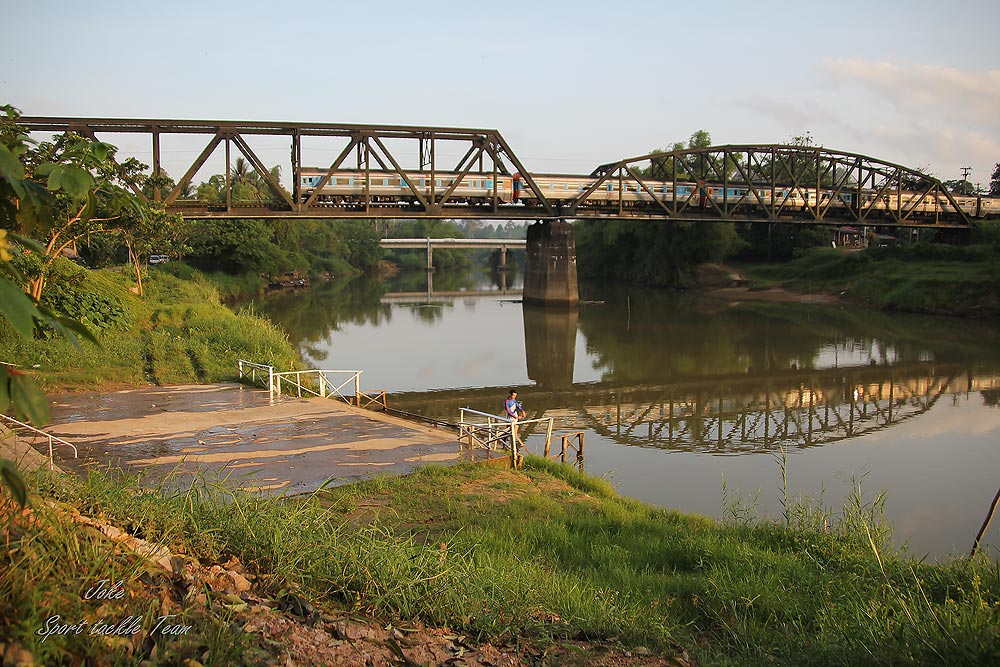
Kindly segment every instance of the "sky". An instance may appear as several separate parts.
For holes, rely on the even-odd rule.
[[[5,27],[0,46],[0,102],[14,105],[26,115],[322,122],[496,128],[531,172],[587,173],[600,164],[644,154],[707,129],[715,145],[783,143],[807,132],[818,145],[926,170],[943,180],[961,178],[961,167],[971,167],[969,181],[986,185],[1000,157],[1000,3],[995,0],[788,2],[773,1],[696,3],[628,1],[441,2],[436,0],[405,1],[217,2],[117,0],[0,0]],[[204,146],[189,139],[165,146],[164,165],[172,173],[182,172]],[[149,148],[120,135],[103,138],[149,163]],[[260,146],[266,164],[287,160],[287,145]]]

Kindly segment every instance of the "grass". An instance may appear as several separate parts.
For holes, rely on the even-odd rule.
[[[107,270],[83,272],[65,261],[50,287],[58,302],[51,304],[86,320],[102,342],[99,347],[84,341],[79,348],[62,339],[47,337],[25,340],[17,336],[6,321],[0,321],[0,347],[4,361],[39,372],[39,381],[47,388],[72,386],[76,388],[97,387],[120,383],[133,385],[228,381],[236,378],[236,360],[242,358],[286,369],[294,366],[299,358],[284,332],[249,308],[234,312],[221,304],[217,289],[197,272],[185,280],[165,271],[150,270],[144,281],[145,293],[142,299],[132,292],[132,275]]]
[[[739,270],[751,280],[751,289],[781,286],[800,291],[842,294],[848,299],[882,308],[902,311],[988,318],[1000,317],[1000,272],[996,252],[988,246],[972,246],[960,247],[921,244],[902,248],[873,248],[863,251],[851,252],[830,248],[812,248],[790,262],[779,264],[756,264],[741,266]]]
[[[45,503],[36,494],[31,508],[21,512],[7,496],[0,497],[0,515],[6,548],[0,554],[0,645],[18,644],[31,652],[37,665],[91,664],[96,665],[139,665],[153,654],[159,664],[192,664],[184,661],[196,660],[209,665],[241,664],[240,656],[249,655],[241,636],[230,632],[225,613],[208,613],[204,608],[184,607],[166,602],[174,583],[161,571],[150,567],[144,559],[117,547],[94,530],[81,526],[72,519],[72,508]],[[87,599],[87,591],[99,586],[111,587],[123,581],[124,599]],[[161,628],[191,626],[180,636],[155,635],[154,630],[163,616]],[[133,635],[129,626],[135,621],[143,630]],[[110,632],[102,638],[93,632]]]
[[[704,665],[995,664],[1000,657],[1000,569],[987,559],[934,565],[908,560],[890,549],[876,501],[867,503],[857,496],[836,514],[804,503],[789,506],[781,523],[749,518],[725,523],[661,509],[618,496],[607,482],[560,465],[531,458],[523,472],[471,466],[427,467],[404,477],[379,479],[288,500],[230,492],[203,479],[187,491],[142,492],[136,479],[102,473],[53,487],[35,481],[37,491],[106,518],[132,533],[207,562],[235,553],[271,592],[294,591],[319,604],[370,613],[382,618],[448,626],[483,639],[532,638],[536,641],[588,638],[673,654],[683,647]],[[77,563],[53,581],[40,568],[13,586],[9,574],[0,574],[0,601],[12,619],[64,588],[75,591],[93,574],[78,564],[111,561],[60,542],[47,557]],[[69,651],[73,638],[51,637],[53,651]],[[144,576],[134,565],[119,564],[128,582]],[[15,639],[38,648],[37,639],[22,629]],[[236,641],[212,650],[224,653],[242,650]]]

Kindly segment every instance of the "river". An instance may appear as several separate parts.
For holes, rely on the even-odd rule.
[[[586,471],[609,478],[622,494],[681,511],[723,517],[735,498],[761,515],[781,517],[783,500],[807,497],[837,509],[859,482],[866,502],[885,492],[885,514],[894,527],[894,540],[911,555],[935,559],[968,552],[1000,484],[1000,335],[994,326],[962,320],[890,313],[844,306],[724,301],[696,294],[581,285],[582,306],[570,311],[522,306],[519,293],[499,279],[474,273],[435,276],[430,293],[423,275],[404,275],[385,283],[364,279],[327,283],[262,299],[255,306],[285,328],[312,368],[363,370],[362,389],[387,391],[390,407],[456,423],[461,406],[499,414],[508,388],[516,388],[530,418],[554,417],[556,433],[584,432]],[[1000,518],[983,541],[993,558],[1000,554]]]

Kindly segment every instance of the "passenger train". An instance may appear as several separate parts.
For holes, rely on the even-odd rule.
[[[593,208],[617,208],[620,202],[624,207],[637,208],[652,204],[654,196],[669,206],[673,201],[690,206],[708,208],[725,205],[733,213],[775,205],[787,209],[814,207],[819,203],[827,212],[833,209],[870,209],[894,211],[899,209],[928,216],[952,212],[951,204],[941,195],[928,195],[922,198],[920,192],[884,193],[880,197],[877,190],[863,190],[857,203],[858,191],[846,188],[838,192],[832,189],[776,187],[773,194],[770,185],[761,185],[678,182],[675,187],[672,182],[644,178],[642,187],[634,180],[622,182],[620,193],[618,178],[609,179],[588,195],[582,206]],[[338,170],[321,189],[317,200],[332,205],[349,205],[365,202],[366,194],[374,205],[415,205],[418,201],[413,191],[397,172],[371,170],[366,181],[365,171]],[[537,205],[537,197],[519,174],[498,176],[495,183],[492,174],[471,173],[463,176],[446,203],[456,205],[484,205],[493,202],[494,192],[499,204]],[[556,203],[566,203],[577,198],[594,184],[595,177],[547,174],[532,174],[532,178],[547,200]],[[449,191],[459,174],[438,172],[411,172],[409,176],[415,189],[429,199],[432,189],[437,196]],[[1000,198],[952,195],[958,205],[968,216],[975,218],[1000,215]],[[307,196],[313,193],[327,170],[303,167],[300,171],[300,188]]]

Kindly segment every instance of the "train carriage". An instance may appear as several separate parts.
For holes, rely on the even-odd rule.
[[[827,213],[867,210],[902,211],[909,217],[931,217],[952,211],[952,205],[945,196],[910,192],[880,194],[872,188],[859,192],[848,187],[837,190],[749,184],[744,183],[723,185],[709,182],[677,182],[644,179],[641,184],[634,179],[609,179],[591,191],[581,205],[589,207],[632,208],[654,205],[654,197],[669,206],[676,202],[686,207],[723,207],[737,215],[758,207],[787,210],[820,208]],[[318,194],[319,201],[334,205],[354,205],[368,201],[377,205],[412,205],[419,202],[414,190],[426,199],[452,190],[446,205],[484,205],[493,203],[494,194],[501,205],[537,205],[537,194],[520,175],[498,175],[495,183],[492,174],[468,173],[454,186],[460,175],[444,172],[413,171],[404,176],[390,171],[337,170],[325,183]],[[596,177],[559,174],[536,174],[530,177],[543,196],[551,202],[564,203],[575,201],[593,187]],[[969,217],[980,218],[1000,213],[1000,200],[993,198],[955,196],[955,202]],[[324,177],[326,169],[304,168],[300,170],[300,189],[311,196]]]

